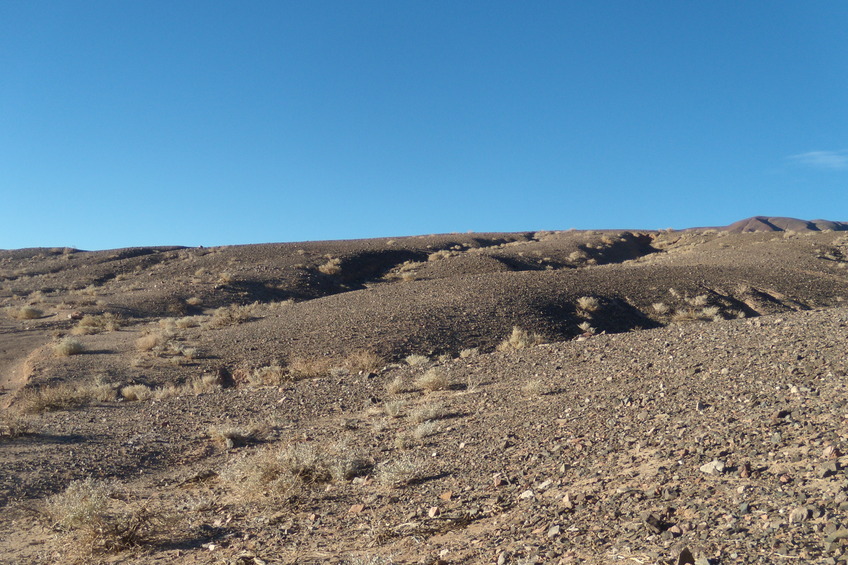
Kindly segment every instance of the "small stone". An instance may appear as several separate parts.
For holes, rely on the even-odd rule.
[[[848,529],[842,528],[844,529],[839,529],[833,532],[827,536],[825,541],[828,543],[832,543],[836,541],[848,538]]]
[[[818,474],[819,478],[826,478],[837,474],[839,470],[839,464],[835,461],[829,461],[819,467]]]
[[[453,492],[451,491],[445,491],[438,497],[442,500],[446,501],[450,501],[451,500],[453,496]]]
[[[676,565],[694,565],[695,561],[693,556],[691,552],[688,548],[683,548],[677,558]]]
[[[839,449],[832,445],[828,445],[823,449],[822,456],[823,458],[828,460],[835,459],[841,456]]]
[[[498,565],[505,565],[507,561],[508,555],[507,551],[503,551],[498,555],[497,564]]]
[[[366,507],[362,504],[356,504],[351,506],[348,512],[350,514],[357,514],[361,513],[364,509]]]
[[[519,499],[531,499],[535,497],[534,491],[530,489],[523,491],[519,496]]]
[[[722,474],[725,470],[725,463],[720,460],[714,460],[710,462],[701,466],[699,470],[707,474]]]
[[[428,511],[428,515],[430,518],[434,518],[440,515],[441,511],[440,511],[439,507],[430,507]]]
[[[561,531],[561,527],[558,525],[553,525],[548,529],[547,533],[547,537],[552,538],[560,535]]]

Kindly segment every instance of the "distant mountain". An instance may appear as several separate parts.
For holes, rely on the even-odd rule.
[[[848,223],[820,219],[812,220],[807,220],[785,217],[754,216],[733,223],[727,226],[713,228],[732,233],[739,233],[773,231],[793,231],[797,232],[812,231],[823,231],[827,230],[840,231],[848,230]]]

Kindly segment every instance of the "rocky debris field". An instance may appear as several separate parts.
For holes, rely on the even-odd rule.
[[[5,252],[2,288],[7,313],[0,330],[6,406],[0,427],[0,563],[336,563],[340,564],[569,563],[717,564],[736,563],[838,563],[848,561],[848,445],[845,341],[848,312],[842,305],[848,287],[840,233],[558,233],[486,235],[486,246],[451,248],[473,240],[471,235],[386,241],[291,245],[291,258],[277,248],[202,250],[214,256],[247,257],[229,281],[211,283],[194,263],[160,274],[163,262],[72,291],[73,277],[108,263],[176,253],[175,265],[199,250],[169,249],[148,253],[98,252],[98,260],[63,259],[64,250]],[[326,257],[354,257],[379,247],[424,254],[422,262],[364,267],[342,283]],[[314,256],[316,296],[288,301],[300,280],[281,274]],[[225,304],[237,283],[273,271],[262,285],[282,293],[261,301],[256,294]],[[575,256],[597,242],[608,261]],[[68,338],[80,342],[82,352],[63,354]],[[162,310],[181,301],[185,309],[164,316]],[[54,263],[80,261],[71,272]],[[545,266],[533,266],[536,250]]]

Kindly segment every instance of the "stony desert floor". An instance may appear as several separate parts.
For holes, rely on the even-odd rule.
[[[627,564],[838,563],[848,561],[848,358],[848,232],[768,219],[753,219],[726,228],[647,232],[617,230],[438,235],[389,239],[198,248],[139,248],[90,252],[59,248],[0,251],[0,506],[0,563],[350,564],[569,563]]]

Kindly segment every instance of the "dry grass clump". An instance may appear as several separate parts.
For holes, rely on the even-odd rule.
[[[221,426],[211,425],[207,430],[207,435],[215,442],[223,445],[228,449],[247,445],[261,441],[267,429],[263,426],[253,425],[246,427],[240,427],[228,425]]]
[[[663,315],[668,313],[670,309],[668,305],[662,302],[657,302],[652,304],[653,310],[658,314]]]
[[[384,359],[373,351],[365,350],[358,350],[347,355],[342,364],[343,367],[353,373],[362,372],[366,372],[370,373],[375,372],[383,368],[386,363]]]
[[[249,305],[241,305],[233,304],[229,306],[219,308],[214,311],[211,318],[207,323],[207,327],[212,328],[219,328],[244,323],[252,319],[258,303],[254,303]]]
[[[175,328],[184,329],[195,327],[199,327],[206,319],[206,316],[187,316],[178,319],[174,321]]]
[[[85,335],[94,334],[106,331],[117,331],[120,327],[120,320],[114,313],[107,313],[96,315],[86,314],[80,319],[75,327],[71,330],[71,334],[76,335]]]
[[[402,376],[398,375],[392,380],[386,384],[386,391],[390,394],[399,394],[407,392],[408,388],[405,381]]]
[[[448,411],[446,407],[443,403],[434,403],[422,405],[413,410],[409,414],[409,419],[414,423],[421,423],[429,421],[436,420],[446,417],[448,415]]]
[[[276,364],[273,365],[260,367],[252,371],[248,375],[248,381],[251,386],[275,386],[280,384],[287,379],[287,373],[284,368]]]
[[[586,313],[590,313],[595,312],[600,308],[600,304],[597,298],[590,296],[585,296],[578,298],[577,303],[578,308],[582,311]]]
[[[383,407],[385,414],[393,418],[399,418],[403,415],[406,404],[403,400],[396,400],[394,401],[390,401],[385,403]]]
[[[703,307],[707,305],[709,301],[709,295],[697,295],[696,297],[690,298],[686,300],[689,304],[695,307]]]
[[[474,357],[479,355],[479,348],[468,348],[464,349],[459,352],[459,357],[463,359]]]
[[[335,365],[331,359],[323,357],[296,357],[289,362],[287,367],[290,375],[293,380],[298,380],[323,377],[329,374],[331,370]]]
[[[76,408],[94,401],[107,402],[117,400],[117,385],[109,383],[96,382],[84,384],[62,383],[55,385],[35,389],[25,388],[20,392],[15,401],[15,405],[21,413],[26,414],[65,410]]]
[[[185,300],[185,301],[187,305],[196,307],[201,305],[202,303],[202,299],[198,297],[194,296],[193,296],[189,298]]]
[[[150,351],[163,344],[165,340],[165,338],[163,334],[159,332],[153,332],[142,336],[135,341],[135,346],[138,351]]]
[[[421,366],[426,364],[431,360],[428,356],[416,354],[411,354],[404,359],[407,364],[411,366]]]
[[[585,321],[578,324],[578,328],[585,334],[592,334],[596,333],[596,328],[592,327],[590,323],[591,322]]]
[[[705,314],[701,311],[689,308],[690,309],[676,310],[671,317],[671,321],[677,323],[683,323],[699,321],[711,321],[713,317]]]
[[[160,400],[172,397],[184,396],[193,394],[194,395],[216,392],[223,388],[222,378],[217,375],[204,375],[180,385],[176,384],[170,384],[164,387],[153,390],[153,398]]]
[[[442,369],[438,367],[434,367],[429,369],[415,380],[415,386],[420,389],[429,392],[448,389],[450,385],[450,381],[446,372]]]
[[[154,397],[154,390],[143,384],[137,384],[135,385],[129,385],[121,388],[121,395],[124,400],[129,401],[143,401],[148,400]]]
[[[80,354],[86,351],[83,344],[77,340],[68,337],[63,339],[59,343],[54,344],[53,349],[54,353],[59,356],[70,356]]]
[[[19,414],[13,414],[6,411],[0,418],[0,440],[5,439],[11,439],[23,436],[32,433],[32,427],[29,421]]]
[[[412,432],[412,436],[417,439],[421,439],[432,436],[437,434],[439,430],[439,427],[434,421],[428,420],[417,425]]]
[[[318,267],[318,271],[326,275],[335,275],[339,274],[342,270],[341,265],[341,260],[338,258],[329,258],[327,262],[323,264]]]
[[[503,351],[523,349],[532,347],[540,344],[547,343],[546,338],[540,334],[536,333],[531,333],[517,326],[513,328],[511,335],[497,346],[497,351]]]
[[[19,320],[29,320],[41,318],[43,315],[43,311],[37,308],[29,306],[25,306],[23,307],[15,308],[11,307],[6,309],[7,315],[11,318]]]
[[[377,466],[376,478],[381,484],[391,487],[398,487],[403,486],[417,477],[420,473],[421,464],[406,456],[396,460],[384,462]]]
[[[113,484],[103,481],[89,478],[72,482],[63,493],[52,496],[47,502],[47,514],[52,519],[55,528],[66,532],[77,531],[87,543],[90,551],[116,552],[142,545],[149,540],[156,521],[146,508],[135,510],[126,508],[115,511],[109,511],[116,493]]]
[[[539,396],[545,394],[546,390],[545,384],[539,379],[534,379],[526,382],[522,387],[522,391],[526,394],[532,396]]]

